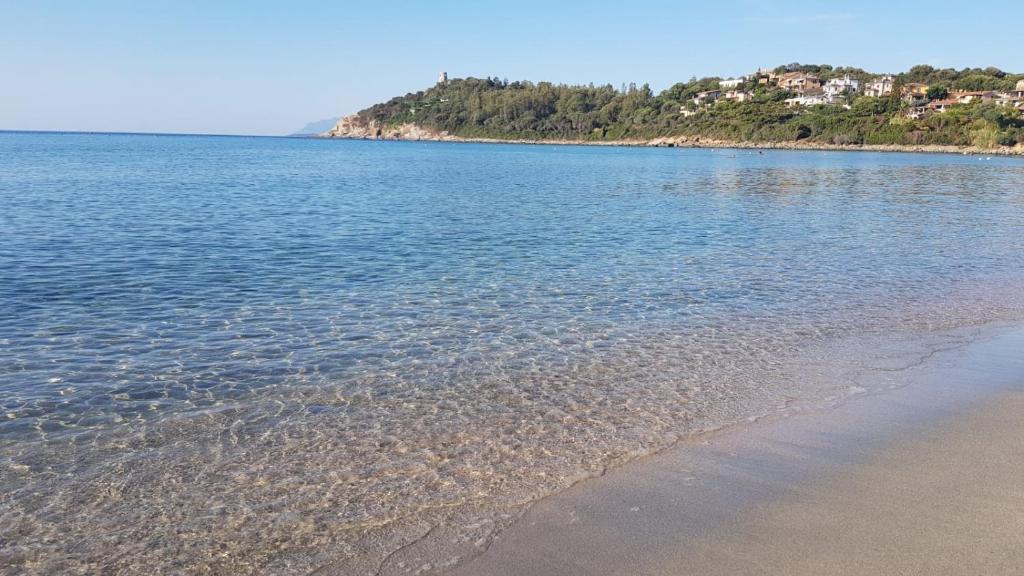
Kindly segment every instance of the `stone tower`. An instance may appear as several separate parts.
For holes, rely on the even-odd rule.
[[[448,77],[447,72],[443,71],[439,74],[438,80],[438,84],[446,84],[448,80]]]

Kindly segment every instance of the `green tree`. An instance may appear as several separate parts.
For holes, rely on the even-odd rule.
[[[1001,84],[1000,79],[996,77],[983,74],[971,74],[958,79],[953,84],[954,89],[969,91],[979,91],[1000,89]]]
[[[930,100],[939,100],[947,98],[949,94],[949,88],[942,84],[936,84],[929,87],[927,91],[927,98]]]

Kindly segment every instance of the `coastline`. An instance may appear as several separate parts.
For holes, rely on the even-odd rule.
[[[864,574],[886,572],[913,574],[959,574],[966,570],[989,574],[1013,574],[1024,558],[1024,505],[1015,481],[1024,473],[1024,457],[1019,440],[1024,428],[1018,412],[1024,405],[1024,362],[1016,355],[1024,342],[1024,326],[1002,327],[963,347],[947,349],[898,370],[899,385],[889,390],[854,397],[833,408],[742,425],[692,438],[664,451],[633,462],[536,503],[481,554],[457,566],[450,574],[512,576],[541,573],[555,575],[642,573],[660,575],[719,574]]]
[[[538,140],[459,137],[444,133],[435,133],[417,127],[411,128],[402,127],[381,136],[353,135],[332,135],[328,132],[313,137],[321,139],[402,141],[535,145],[573,146],[644,147],[715,149],[819,151],[914,153],[1023,157],[1024,146],[1020,145],[990,149],[969,146],[941,145],[855,144],[843,145],[798,141],[776,142],[755,142],[720,140],[695,136],[669,136],[646,139],[633,139],[598,141],[559,139],[548,139]]]

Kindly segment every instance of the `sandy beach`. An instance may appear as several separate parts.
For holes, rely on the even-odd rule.
[[[1024,564],[1024,496],[1019,479],[1024,478],[1024,392],[1002,394],[984,406],[879,453],[865,463],[794,490],[779,500],[746,512],[716,535],[700,538],[652,562],[650,573],[665,574],[975,574],[1018,574]]]
[[[902,370],[898,378],[903,387],[881,394],[854,399],[836,409],[751,425],[686,443],[539,502],[482,555],[457,569],[455,574],[502,575],[651,574],[655,575],[820,574],[1019,574],[1024,562],[1024,442],[1024,359],[1024,331],[1016,329]]]

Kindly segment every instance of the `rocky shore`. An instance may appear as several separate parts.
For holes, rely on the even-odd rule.
[[[324,138],[386,140],[521,144],[650,147],[715,148],[842,151],[903,152],[926,153],[947,153],[989,155],[1024,156],[1024,146],[1019,144],[1012,147],[984,148],[949,145],[903,145],[889,144],[883,145],[849,144],[844,145],[802,141],[764,142],[730,141],[694,136],[667,136],[650,139],[592,140],[548,139],[541,140],[519,139],[465,138],[426,128],[410,123],[391,126],[385,126],[374,120],[367,122],[356,116],[343,117],[331,130],[318,135]]]

